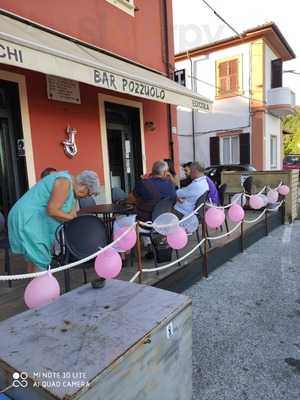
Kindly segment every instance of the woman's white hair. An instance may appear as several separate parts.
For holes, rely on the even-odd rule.
[[[99,178],[96,172],[89,170],[85,170],[80,173],[76,178],[78,184],[85,185],[89,190],[89,192],[95,195],[100,193],[100,183]]]

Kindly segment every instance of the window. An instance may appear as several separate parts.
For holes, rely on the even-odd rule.
[[[126,12],[132,16],[134,16],[135,7],[134,6],[134,0],[105,0],[107,1],[111,4],[114,5],[122,10]]]
[[[228,164],[239,164],[240,162],[240,140],[238,135],[234,136],[226,136],[221,138],[221,146],[220,150],[221,154],[221,162],[223,165]]]
[[[271,168],[277,168],[277,136],[271,135],[270,142],[270,164]]]
[[[271,62],[271,88],[283,87],[282,86],[282,72],[283,74],[282,67],[282,59],[276,59]]]
[[[241,76],[242,73],[241,68],[241,57],[232,58],[232,59],[217,61],[216,68],[216,97],[227,97],[236,96],[241,94],[241,85],[242,81]]]

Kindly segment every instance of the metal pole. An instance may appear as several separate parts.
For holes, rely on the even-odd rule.
[[[142,266],[141,249],[141,244],[139,232],[139,225],[137,222],[136,227],[136,234],[137,238],[136,245],[136,249],[137,267],[137,272],[140,272],[139,277],[139,283],[142,283]]]
[[[241,237],[240,235],[241,241],[241,252],[244,252],[244,221],[242,221],[241,226]]]
[[[269,232],[269,227],[268,216],[268,212],[266,209],[265,216],[265,222],[266,232],[266,236],[268,236]]]
[[[204,244],[204,250],[202,266],[202,273],[205,278],[208,278],[208,255],[207,240],[208,242],[207,235],[207,229],[206,224],[203,217],[202,228],[202,238],[204,238],[205,239]]]

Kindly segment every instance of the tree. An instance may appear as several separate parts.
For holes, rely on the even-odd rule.
[[[283,130],[289,133],[284,135],[284,153],[285,155],[290,154],[299,154],[300,152],[300,107],[297,107],[295,113],[288,116],[283,120]]]

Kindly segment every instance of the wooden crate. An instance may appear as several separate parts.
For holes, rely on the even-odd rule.
[[[14,371],[28,373],[28,378],[24,381],[29,385],[8,390],[6,394],[16,400],[51,400],[55,399],[64,400],[78,399],[87,400],[156,400],[161,398],[165,400],[190,400],[192,396],[192,328],[191,301],[185,296],[147,286],[114,280],[107,282],[103,289],[93,289],[90,285],[86,285],[60,297],[57,301],[38,310],[30,310],[4,321],[0,323],[0,390],[12,383]]]

